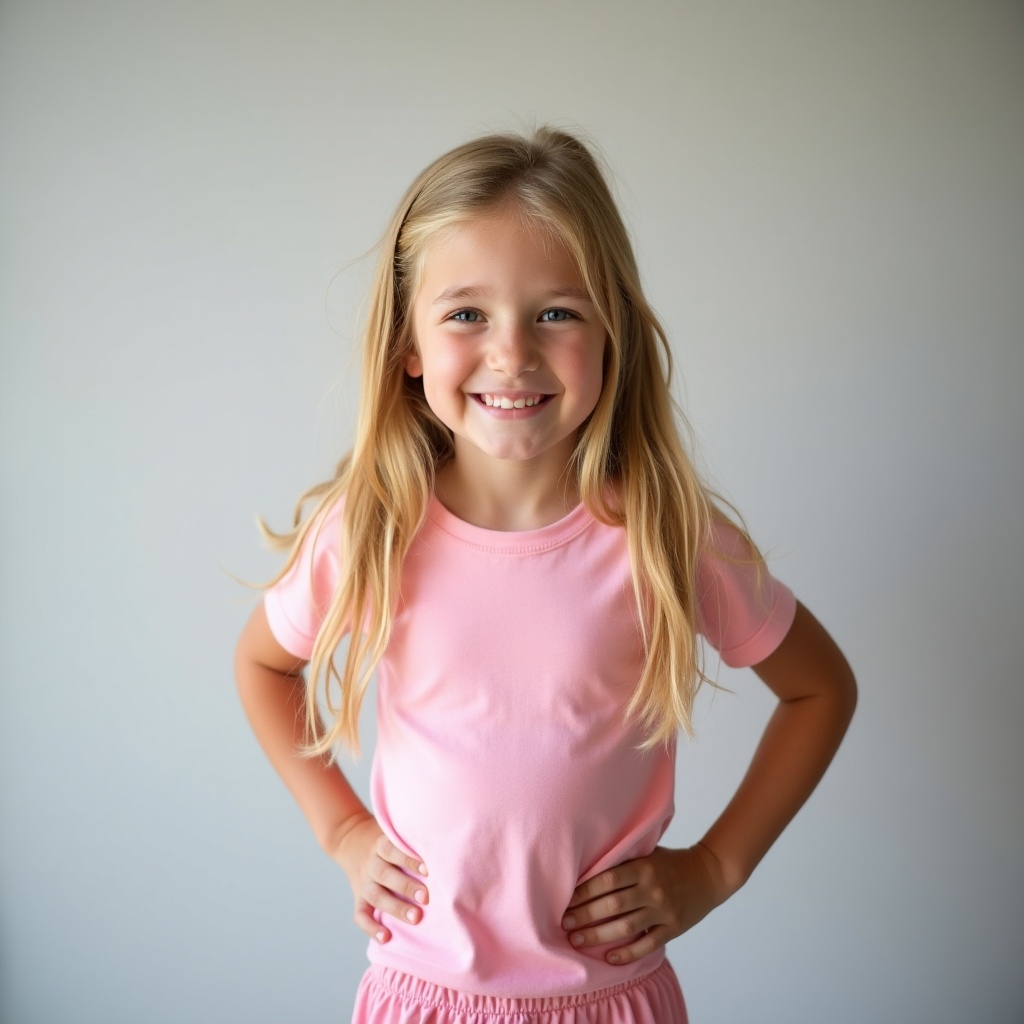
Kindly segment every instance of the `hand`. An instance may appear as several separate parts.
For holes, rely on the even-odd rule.
[[[369,816],[346,829],[331,854],[347,874],[353,893],[355,904],[354,921],[362,930],[383,944],[391,938],[389,928],[374,919],[373,913],[375,909],[415,924],[422,919],[423,912],[420,905],[425,905],[429,898],[427,888],[420,879],[427,874],[426,867],[415,858],[407,856],[389,840],[373,817]]]
[[[730,895],[718,860],[708,848],[698,844],[692,848],[675,850],[658,847],[648,856],[629,861],[601,873],[578,886],[574,892],[562,921],[573,947],[579,948],[623,940],[627,941],[605,954],[609,963],[620,965],[629,963],[650,954],[693,926]]]

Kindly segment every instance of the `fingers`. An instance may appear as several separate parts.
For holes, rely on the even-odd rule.
[[[396,895],[389,889],[375,882],[367,881],[360,894],[362,902],[381,913],[395,918],[399,918],[411,924],[418,924],[422,917],[422,911],[419,906],[412,905]]]
[[[642,894],[635,885],[591,900],[585,903],[571,904],[562,921],[563,927],[569,930],[596,922],[605,921],[612,918],[618,918],[645,905]]]
[[[425,877],[427,873],[426,866],[416,858],[407,855],[392,843],[387,836],[382,834],[377,841],[375,851],[377,855],[381,859],[397,866],[410,874]]]
[[[425,905],[428,900],[427,889],[420,883],[411,879],[396,868],[377,860],[371,867],[370,875],[364,883],[360,895],[373,906],[393,916],[400,917],[414,923],[418,921],[422,913],[417,905]]]
[[[588,903],[572,906],[562,921],[563,928],[570,931],[569,940],[574,947],[579,948],[617,942],[626,944],[608,952],[606,959],[613,964],[625,964],[648,954],[665,944],[670,937],[669,930],[661,925],[659,910],[643,902],[644,894],[634,886],[592,900]]]
[[[644,907],[662,908],[665,898],[665,892],[648,857],[623,863],[598,875],[577,887],[570,900],[562,925],[569,929],[623,915],[628,912]]]
[[[360,901],[355,913],[354,918],[356,925],[372,938],[381,943],[387,942],[391,938],[391,933],[383,923],[378,923],[373,916],[372,907],[364,901]]]
[[[681,909],[684,905],[675,878],[676,871],[672,866],[672,853],[659,849],[650,855],[623,863],[598,875],[577,887],[562,919],[562,926],[569,933],[568,940],[577,949],[593,946],[614,944],[604,956],[611,964],[626,964],[654,952],[685,929]]]
[[[671,931],[663,926],[656,926],[648,931],[634,942],[625,946],[610,951],[605,957],[608,962],[615,965],[623,965],[634,961],[648,955],[666,944],[673,937]]]
[[[421,907],[429,901],[429,893],[421,878],[426,875],[425,865],[401,851],[386,836],[381,835],[375,843],[358,896],[359,900],[354,917],[357,926],[381,943],[390,940],[391,932],[376,916],[389,915],[413,924],[419,923],[423,914]]]
[[[570,943],[576,947],[634,939],[658,923],[654,914],[649,908],[644,907],[601,922],[597,925],[572,931],[569,937]]]
[[[623,965],[648,955],[667,943],[675,934],[668,926],[659,923],[656,912],[647,907],[601,923],[593,927],[574,931],[569,936],[569,941],[577,950],[586,947],[630,940],[608,952],[604,958],[611,964]]]
[[[571,897],[568,909],[571,910],[600,896],[635,885],[637,881],[637,874],[632,861],[600,873],[577,887]]]
[[[370,864],[370,882],[375,883],[386,891],[409,903],[426,904],[430,897],[422,880],[427,872],[426,865],[398,849],[386,836],[381,836],[375,848],[376,857]],[[396,913],[393,902],[390,907],[374,902],[375,906],[389,913],[401,914],[407,921],[416,922],[420,920],[420,913],[413,906],[398,906]]]

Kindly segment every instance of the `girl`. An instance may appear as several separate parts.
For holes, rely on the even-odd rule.
[[[576,138],[545,129],[531,137],[489,136],[457,148],[428,167],[408,190],[385,235],[366,330],[357,442],[332,479],[307,493],[316,508],[292,533],[275,538],[291,551],[287,565],[243,630],[236,657],[240,695],[255,733],[327,852],[347,874],[355,896],[355,922],[373,939],[353,1018],[359,1022],[677,1024],[687,1013],[664,947],[739,889],[822,776],[853,714],[856,687],[844,658],[822,627],[766,569],[752,544],[698,479],[680,441],[668,386],[671,356],[662,329],[644,298],[627,233],[594,158]],[[698,632],[732,665],[751,665],[779,701],[740,789],[702,841],[687,850],[657,846],[673,814],[674,734],[689,727],[695,689],[703,679]],[[373,670],[378,674],[378,738],[371,783],[373,814],[363,806],[329,755],[336,741],[355,747],[360,703]],[[340,670],[332,659],[353,621],[348,651]]]

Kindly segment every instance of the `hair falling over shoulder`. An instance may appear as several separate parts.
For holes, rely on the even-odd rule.
[[[439,233],[499,208],[512,210],[557,237],[575,259],[607,333],[603,389],[596,408],[581,429],[573,456],[582,500],[599,521],[625,527],[647,664],[626,711],[645,727],[648,748],[671,739],[680,728],[689,733],[694,696],[705,677],[697,634],[695,588],[698,560],[722,506],[697,475],[679,435],[685,422],[671,395],[672,356],[665,333],[644,296],[629,236],[598,163],[583,142],[563,131],[543,127],[529,136],[498,134],[475,139],[438,158],[416,178],[396,210],[381,243],[363,341],[360,404],[354,447],[339,465],[334,478],[311,489],[299,500],[293,531],[277,534],[263,527],[272,545],[292,551],[281,576],[291,567],[303,542],[329,508],[343,500],[341,580],[310,657],[306,698],[311,755],[328,755],[338,741],[357,751],[359,711],[373,671],[388,645],[398,600],[403,561],[425,517],[436,470],[454,455],[451,438],[424,400],[421,382],[405,374],[405,359],[412,346],[410,311],[425,253]],[[341,669],[333,659],[350,624],[356,622]],[[317,704],[322,689],[328,723],[321,724]],[[303,519],[305,507],[313,501],[316,508]]]

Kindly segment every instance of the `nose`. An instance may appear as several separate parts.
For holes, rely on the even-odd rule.
[[[519,323],[510,323],[495,331],[488,353],[487,362],[489,368],[500,372],[511,378],[516,378],[527,372],[537,369],[539,361],[532,331]]]

